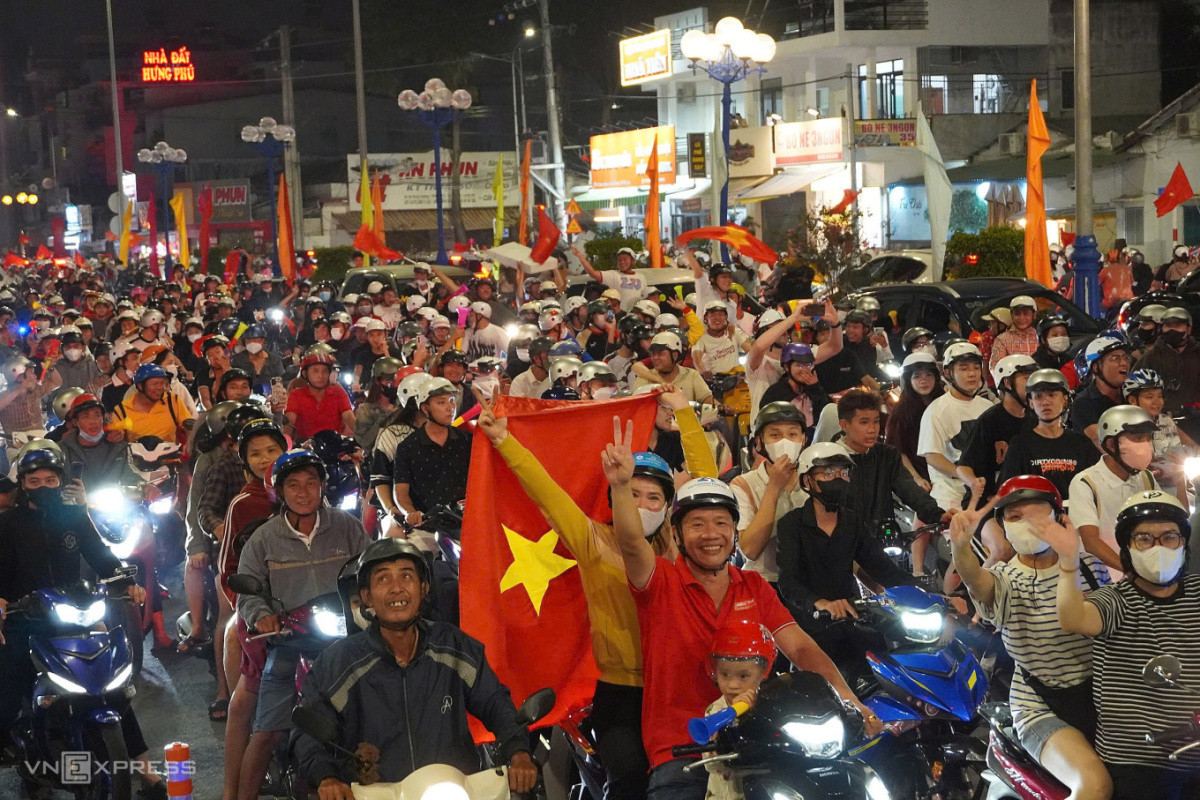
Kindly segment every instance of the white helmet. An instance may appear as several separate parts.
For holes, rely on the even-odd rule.
[[[580,371],[583,367],[583,363],[580,359],[573,356],[561,356],[552,359],[550,363],[549,374],[552,383],[556,383],[558,380],[578,375]]]
[[[415,311],[416,316],[431,321],[440,316],[435,308],[428,306],[422,306]]]
[[[418,387],[415,396],[418,406],[422,405],[430,399],[437,396],[454,393],[455,389],[452,383],[447,379],[440,377],[431,377],[424,384]]]
[[[406,309],[411,313],[415,312],[425,306],[426,300],[421,294],[414,294],[407,298],[405,305]]]
[[[725,301],[717,300],[711,300],[705,304],[703,311],[704,316],[713,311],[719,311],[728,312],[728,306]]]
[[[443,328],[450,329],[452,326],[449,319],[445,315],[435,314],[430,320],[429,325],[430,329]]]
[[[902,363],[902,370],[911,366],[923,364],[927,365],[931,368],[936,369],[937,363],[933,355],[926,352],[915,352],[905,357]]]
[[[729,485],[715,478],[701,477],[689,481],[680,487],[673,500],[671,516],[671,523],[677,530],[684,515],[691,511],[702,508],[724,508],[732,515],[735,526],[739,518],[739,506],[735,495]]]
[[[837,465],[853,467],[853,461],[848,451],[842,444],[833,442],[820,442],[813,444],[801,451],[797,461],[797,473],[803,475],[810,471],[815,467]]]
[[[683,345],[678,335],[671,331],[661,331],[654,336],[650,346],[651,350],[657,346],[662,346],[678,354],[682,354],[683,350]]]
[[[143,313],[140,320],[140,325],[143,327],[148,327],[162,324],[164,320],[163,314],[159,311],[151,309]]]
[[[657,320],[661,313],[659,305],[651,300],[641,300],[634,304],[633,309],[635,312],[643,314],[649,317],[653,320]]]
[[[343,304],[356,304],[359,299],[359,295],[355,293],[348,293],[343,296],[342,301]]]
[[[995,385],[998,389],[1004,379],[1022,372],[1031,374],[1038,369],[1038,364],[1031,356],[1023,354],[1012,354],[1000,359],[992,370],[992,377]]]
[[[541,331],[546,332],[550,331],[563,322],[563,315],[558,309],[550,308],[541,312],[539,316],[538,325]]]
[[[948,346],[945,350],[943,354],[942,364],[943,368],[949,368],[956,362],[962,360],[974,360],[982,363],[982,356],[979,350],[975,345],[968,342],[958,342]]]
[[[405,377],[401,381],[397,389],[397,403],[400,407],[404,407],[410,399],[414,399],[418,397],[425,386],[434,377],[424,372],[416,372]]]
[[[377,330],[382,331],[387,329],[385,323],[381,320],[374,317],[364,317],[359,320],[357,324],[361,326],[365,332],[369,333]]]
[[[761,314],[757,321],[757,329],[761,330],[784,320],[784,315],[777,309],[773,308],[769,308]]]
[[[655,319],[655,329],[660,330],[667,328],[678,328],[680,325],[680,320],[676,315],[669,313],[662,313]]]
[[[367,294],[373,295],[381,293],[384,289],[383,283],[379,281],[373,281],[367,285],[366,290]]]
[[[450,298],[447,302],[446,307],[449,312],[456,312],[461,308],[467,307],[470,303],[469,299],[464,295],[460,294]]]
[[[577,295],[566,298],[563,308],[564,312],[568,315],[578,309],[586,306],[588,301],[581,296]]]
[[[492,308],[488,303],[481,301],[477,301],[470,304],[470,311],[474,313],[490,320],[492,315]]]

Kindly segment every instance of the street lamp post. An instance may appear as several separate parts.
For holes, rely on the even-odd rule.
[[[155,173],[159,179],[163,214],[163,226],[164,238],[167,243],[163,275],[168,278],[171,274],[171,260],[169,244],[170,219],[171,219],[168,190],[168,178],[176,168],[186,162],[188,156],[184,150],[171,147],[167,142],[159,141],[153,149],[145,148],[138,151],[137,157],[140,162],[148,165]],[[157,241],[151,243],[151,248],[157,249]],[[151,213],[156,213],[152,208]]]
[[[275,119],[269,116],[261,118],[257,125],[245,125],[241,131],[241,138],[257,152],[265,158],[268,178],[268,194],[271,211],[269,215],[269,225],[272,260],[272,271],[277,277],[283,274],[279,261],[276,212],[276,181],[275,158],[283,154],[288,143],[295,140],[296,132],[292,126],[277,123]]]
[[[412,90],[403,90],[398,97],[398,105],[404,111],[417,111],[418,120],[432,130],[434,149],[434,168],[438,246],[437,263],[444,265],[449,263],[445,246],[440,151],[442,129],[472,104],[472,95],[462,88],[451,92],[439,78],[432,78],[425,84],[424,91],[419,94]]]
[[[713,33],[708,33],[696,28],[685,33],[680,41],[681,52],[691,63],[692,74],[702,71],[723,85],[722,100],[722,140],[724,156],[727,164],[730,150],[731,85],[752,75],[766,72],[765,65],[775,56],[776,44],[771,36],[748,29],[736,17],[724,17],[715,24]],[[720,195],[720,225],[728,223],[728,168]],[[726,248],[722,245],[724,259],[729,260]]]

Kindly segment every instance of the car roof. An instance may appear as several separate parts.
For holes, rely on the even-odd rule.
[[[666,267],[662,268],[652,268],[634,269],[633,272],[643,277],[649,285],[675,284],[694,281],[694,273],[689,269]],[[573,275],[568,278],[568,285],[586,284],[594,280],[586,274]]]
[[[366,274],[373,275],[387,275],[398,281],[408,281],[413,279],[415,263],[401,263],[355,268],[348,270],[345,275],[346,279],[356,275]],[[447,266],[440,266],[441,271],[451,278],[469,278],[473,273],[469,270],[461,267]]]
[[[1042,284],[1026,279],[1006,277],[985,277],[926,283],[927,284],[901,283],[884,284],[859,290],[854,294],[868,294],[878,291],[910,291],[938,292],[966,299],[985,299],[994,296],[1023,291],[1036,293],[1050,290]]]

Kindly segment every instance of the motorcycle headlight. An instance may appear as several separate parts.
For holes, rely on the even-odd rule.
[[[319,609],[314,612],[313,619],[316,628],[324,636],[340,638],[347,636],[346,620],[344,616],[327,609]]]
[[[420,796],[420,800],[469,800],[469,796],[465,788],[458,784],[447,782],[440,782],[429,786]]]
[[[872,773],[869,778],[866,785],[866,791],[870,800],[891,800],[890,793],[881,779],[877,774]]]
[[[817,758],[837,758],[843,750],[845,730],[841,717],[834,716],[820,723],[815,723],[796,721],[785,723],[782,727],[783,733],[800,745],[807,756]]]
[[[894,362],[889,362],[883,366],[883,371],[890,379],[899,380],[902,376],[902,368]]]
[[[165,495],[151,503],[148,507],[150,513],[157,516],[161,516],[169,513],[173,507],[174,499],[174,495]]]
[[[106,487],[88,493],[88,505],[91,512],[101,523],[109,525],[121,525],[132,516],[132,505],[120,488],[114,487]]]
[[[69,603],[54,603],[53,610],[59,622],[70,625],[84,627],[90,627],[101,621],[105,617],[106,605],[103,600],[97,600],[86,609],[78,607]]]
[[[268,319],[276,323],[284,321],[284,312],[280,309],[274,308],[267,311],[267,315]]]
[[[352,385],[353,381],[353,373],[343,373],[340,378],[342,383],[343,383],[348,387]]]
[[[135,550],[140,540],[143,530],[142,524],[134,522],[124,527],[125,537],[122,541],[109,543],[110,549],[114,556],[120,560],[124,561],[130,558]]]
[[[357,508],[358,502],[358,494],[355,492],[351,492],[344,496],[339,502],[338,506],[341,510],[348,511],[353,511]]]
[[[107,692],[116,690],[122,687],[132,677],[132,664],[128,664],[121,669],[109,684],[106,685],[105,690]]]
[[[901,612],[900,619],[908,639],[921,643],[931,643],[936,641],[941,637],[943,626],[943,614],[940,610],[914,611],[905,610]]]
[[[52,682],[65,692],[75,694],[86,694],[87,690],[81,685],[69,679],[63,677],[53,672],[47,672],[46,674]]]

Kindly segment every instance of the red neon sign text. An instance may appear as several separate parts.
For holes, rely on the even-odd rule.
[[[168,51],[164,48],[143,51],[143,65],[141,69],[141,78],[144,83],[159,83],[170,82],[174,83],[191,82],[195,80],[196,74],[190,50],[186,47],[182,47],[177,50]]]

